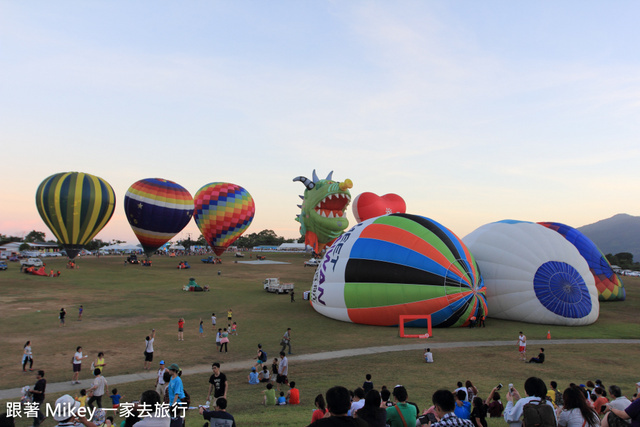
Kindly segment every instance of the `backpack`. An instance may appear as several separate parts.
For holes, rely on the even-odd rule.
[[[546,398],[541,398],[539,402],[531,402],[524,405],[523,410],[523,427],[557,427],[557,423],[553,407],[546,404]]]
[[[263,350],[262,349],[262,353],[260,359],[262,362],[266,362],[268,359],[267,352]]]
[[[564,406],[564,402],[562,393],[556,390],[555,398],[555,402],[554,402],[557,407],[561,407]]]

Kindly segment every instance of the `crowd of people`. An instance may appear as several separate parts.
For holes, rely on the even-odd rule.
[[[621,388],[615,384],[605,387],[600,380],[583,384],[569,384],[561,393],[556,382],[551,380],[548,387],[542,379],[532,376],[525,381],[523,396],[512,384],[508,385],[505,396],[507,403],[503,405],[500,392],[504,385],[499,384],[491,390],[485,399],[479,396],[479,390],[469,381],[457,383],[457,388],[452,391],[444,389],[438,390],[433,394],[428,407],[421,413],[417,404],[410,401],[407,389],[401,385],[395,386],[391,392],[383,385],[379,391],[373,387],[371,376],[367,375],[363,386],[350,391],[340,385],[327,390],[325,397],[321,394],[315,397],[315,407],[309,427],[339,426],[400,427],[414,426],[447,427],[487,427],[487,417],[502,417],[510,427],[597,427],[640,427],[640,400],[638,396],[640,381],[636,385],[637,389],[631,400],[623,395]]]

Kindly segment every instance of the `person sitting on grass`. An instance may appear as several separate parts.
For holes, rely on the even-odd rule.
[[[339,425],[348,425],[358,427],[368,427],[368,423],[360,418],[352,418],[348,417],[347,413],[351,406],[350,395],[349,391],[344,387],[340,386],[336,386],[329,389],[326,393],[327,409],[331,415],[328,417],[319,419],[309,425],[308,427],[329,427]]]
[[[448,390],[438,390],[433,394],[432,399],[434,406],[436,417],[439,421],[431,424],[431,427],[447,427],[451,426],[464,427],[473,427],[473,423],[467,419],[461,419],[456,416],[454,411],[456,407],[456,400],[453,393]]]
[[[408,396],[406,388],[402,385],[398,385],[394,389],[392,393],[397,404],[386,409],[387,417],[387,422],[390,427],[401,427],[407,425],[415,425],[417,417],[417,407],[407,402]]]
[[[291,381],[289,384],[290,388],[286,396],[286,400],[288,404],[295,405],[300,404],[300,398],[299,391],[300,390],[295,387],[295,381]]]
[[[471,408],[471,404],[465,399],[466,395],[463,390],[458,390],[458,392],[454,393],[455,405],[454,411],[457,417],[461,419],[470,419]]]
[[[252,366],[251,371],[248,376],[248,383],[253,385],[258,384],[260,382],[258,374],[255,367],[253,367]]]
[[[498,391],[497,387],[494,387],[484,403],[487,405],[487,411],[490,417],[501,417],[504,407],[500,399],[501,397]]]
[[[162,402],[161,396],[154,390],[147,390],[142,393],[139,400],[139,408],[152,408],[147,414],[147,416],[141,417],[136,417],[140,419],[131,426],[133,427],[167,427],[171,424],[170,410],[168,414],[162,414],[161,411],[156,412],[155,408],[160,406]],[[141,415],[139,412],[137,415]],[[124,425],[130,425],[129,423]]]
[[[262,370],[259,374],[259,378],[260,382],[262,382],[266,383],[270,382],[271,376],[268,368],[265,364],[265,366],[263,366]]]
[[[277,402],[275,393],[276,391],[271,383],[266,384],[266,390],[263,391],[264,396],[263,401],[264,405],[267,406],[275,406]]]
[[[527,362],[530,363],[544,363],[545,359],[544,348],[540,348],[540,352],[538,356],[537,357],[533,357]]]
[[[212,426],[224,426],[235,427],[236,425],[235,421],[233,416],[226,411],[227,405],[227,400],[223,397],[218,397],[215,402],[215,411],[206,411],[203,406],[199,408],[199,412],[205,420],[210,421]]]
[[[316,408],[313,413],[312,415],[312,419],[311,421],[312,423],[320,419],[324,418],[325,414],[327,413],[326,404],[324,398],[322,394],[318,394],[315,399],[314,404]]]
[[[286,396],[285,398],[284,392],[280,392],[280,395],[278,399],[278,405],[286,405],[287,403]]]

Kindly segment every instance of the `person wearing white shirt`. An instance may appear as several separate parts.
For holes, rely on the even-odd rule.
[[[514,388],[508,391],[507,396],[508,403],[504,410],[504,420],[512,427],[521,427],[522,423],[520,419],[522,417],[524,405],[530,402],[541,402],[543,399],[545,404],[550,405],[556,418],[557,417],[552,403],[546,399],[547,388],[544,382],[540,378],[534,377],[530,377],[525,382],[524,386],[527,397],[521,398],[519,392]],[[514,399],[517,401],[514,404]]]

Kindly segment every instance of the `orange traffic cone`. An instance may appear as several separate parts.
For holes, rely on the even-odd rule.
[[[551,338],[550,330],[548,330],[547,337],[548,340],[552,339]]]

